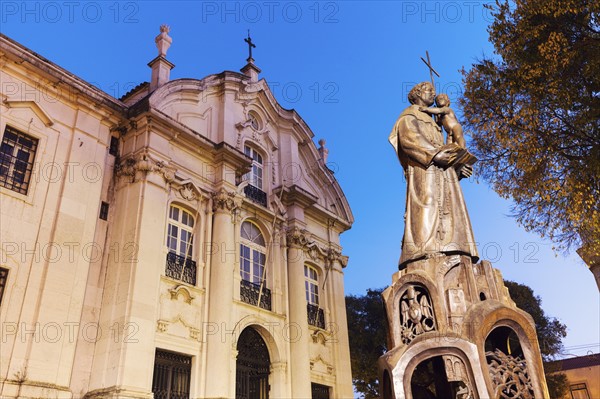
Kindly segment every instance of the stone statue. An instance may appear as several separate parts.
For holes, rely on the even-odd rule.
[[[436,92],[430,82],[423,82],[413,87],[408,96],[411,105],[402,112],[389,137],[389,141],[394,147],[405,173],[407,184],[407,193],[405,219],[405,227],[399,268],[404,269],[408,263],[440,254],[452,255],[458,254],[471,256],[473,264],[478,261],[478,254],[468,214],[459,183],[459,177],[469,177],[473,171],[470,165],[475,160],[468,152],[455,143],[444,144],[441,127],[436,124],[430,115],[419,108],[432,106]]]

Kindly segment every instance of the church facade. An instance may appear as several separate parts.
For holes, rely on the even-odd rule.
[[[344,295],[343,270],[349,260],[342,253],[339,236],[353,224],[353,216],[341,188],[326,164],[327,149],[315,146],[310,128],[295,111],[280,107],[250,56],[241,73],[227,71],[200,79],[169,79],[172,63],[165,58],[171,39],[165,26],[156,38],[158,56],[150,62],[152,78],[118,100],[3,35],[0,39],[1,90],[0,207],[0,322],[3,330],[0,351],[0,398],[332,398],[353,397]]]

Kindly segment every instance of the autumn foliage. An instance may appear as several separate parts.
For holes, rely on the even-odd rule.
[[[596,0],[515,0],[496,3],[492,8],[494,19],[488,30],[496,54],[478,61],[468,71],[463,70],[465,91],[461,100],[466,126],[473,138],[474,151],[480,160],[478,173],[503,197],[513,199],[516,220],[527,229],[551,239],[562,252],[585,246],[587,253],[597,258],[600,253],[600,2]]]

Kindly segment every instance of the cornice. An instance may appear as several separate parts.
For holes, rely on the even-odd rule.
[[[20,59],[39,71],[50,76],[56,80],[56,84],[66,85],[88,97],[97,106],[104,106],[123,114],[127,111],[127,106],[122,102],[80,78],[72,73],[57,65],[3,34],[0,33],[0,51],[10,58],[15,58]]]

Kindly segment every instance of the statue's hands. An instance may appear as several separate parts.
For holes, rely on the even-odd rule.
[[[419,107],[419,111],[427,113],[431,113],[431,109],[429,107],[425,107],[421,106]]]
[[[456,152],[448,149],[446,149],[439,152],[435,155],[433,159],[433,163],[441,167],[445,168],[449,166],[455,161],[456,157]]]
[[[472,177],[473,172],[473,167],[470,165],[463,165],[463,166],[459,171],[459,179]]]

